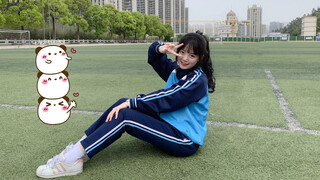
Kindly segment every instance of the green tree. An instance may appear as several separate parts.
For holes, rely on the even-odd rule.
[[[144,15],[138,12],[133,12],[132,15],[136,22],[135,28],[134,32],[135,40],[137,40],[139,36],[143,36],[144,35],[146,31],[146,27],[144,23]]]
[[[300,36],[301,34],[301,28],[302,18],[297,17],[297,18],[291,21],[286,27],[286,28],[281,29],[281,32],[284,33],[288,33],[292,36]]]
[[[37,5],[33,0],[24,0],[11,5],[5,13],[4,18],[5,16],[6,21],[6,25],[10,28],[15,28],[20,27],[21,30],[24,30],[25,26],[38,27],[42,25],[43,21],[43,17],[38,6]]]
[[[116,33],[116,29],[121,25],[121,17],[119,13],[119,9],[118,11],[113,5],[108,4],[103,6],[104,10],[108,13],[107,14],[109,21],[109,27],[108,25],[111,35],[111,39],[113,39],[113,34]]]
[[[312,11],[312,16],[316,16],[317,18],[317,26],[316,30],[319,34],[320,30],[320,8],[316,9],[318,10],[314,9]]]
[[[167,41],[171,41],[171,37],[175,36],[174,35],[174,32],[172,28],[171,24],[165,24],[164,27],[166,28],[167,32],[165,36],[164,35],[164,40]]]
[[[109,23],[108,14],[106,8],[101,7],[100,5],[95,4],[93,5],[92,6],[92,11],[91,16],[87,16],[86,18],[88,23],[89,23],[89,31],[93,30],[95,31],[94,33],[96,37],[97,37],[105,32],[107,32]]]
[[[5,18],[2,14],[1,9],[0,12],[0,26],[3,26],[5,23]]]
[[[72,22],[71,13],[69,12],[67,4],[66,5],[65,0],[52,0],[48,1],[44,0],[40,0],[40,6],[42,7],[45,14],[45,18],[48,20],[51,20],[52,24],[52,39],[56,39],[56,23],[58,23],[64,25],[70,25]]]
[[[145,22],[146,30],[146,34],[148,34],[150,36],[156,36],[161,37],[164,31],[165,31],[162,23],[161,22],[159,17],[154,15],[148,15],[150,16],[145,16]]]
[[[91,1],[89,0],[66,0],[66,5],[67,3],[69,11],[71,14],[70,18],[71,20],[70,26],[71,24],[77,28],[77,39],[79,42],[80,36],[80,29],[84,30],[85,31],[88,29],[89,25],[85,17],[91,16],[92,14],[92,10]]]
[[[8,0],[0,0],[0,10],[2,10],[2,11],[6,10],[7,4],[8,4]]]
[[[119,35],[122,34],[124,39],[126,39],[127,35],[128,36],[134,35],[133,34],[135,30],[136,22],[131,13],[127,11],[120,11],[119,13],[121,20],[119,24],[120,25],[116,27]]]
[[[301,17],[297,17],[297,18],[291,21],[288,25],[281,29],[281,32],[284,33],[288,33],[293,36],[300,36],[301,34],[301,29],[302,19]],[[320,8],[315,9],[313,8],[311,12],[311,14],[307,14],[311,16],[316,16],[317,18],[317,32],[320,32]],[[306,16],[305,14],[304,16]]]
[[[168,32],[168,31],[165,26],[165,25],[161,23],[160,27],[160,31],[158,35],[156,35],[160,38],[158,39],[164,39],[164,38]]]
[[[320,12],[319,12],[316,14],[317,18],[317,33],[320,33]]]

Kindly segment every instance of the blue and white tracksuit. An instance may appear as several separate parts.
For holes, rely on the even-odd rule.
[[[206,121],[209,105],[208,94],[207,77],[200,67],[197,65],[191,69],[183,70],[174,62],[170,59],[168,59],[166,54],[162,54],[158,52],[158,47],[164,44],[160,42],[155,42],[150,47],[148,53],[148,62],[166,83],[165,88],[146,95],[140,93],[136,98],[130,99],[130,108],[120,110],[117,120],[114,116],[111,122],[105,122],[106,118],[112,109],[127,100],[126,98],[121,99],[112,106],[90,127],[84,133],[88,136],[81,143],[90,158],[100,151],[107,147],[121,136],[124,131],[129,134],[154,145],[168,153],[177,156],[188,156],[193,154],[197,151],[198,147],[203,145],[207,129],[206,126]]]

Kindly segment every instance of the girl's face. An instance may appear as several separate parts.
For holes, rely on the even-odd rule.
[[[177,61],[180,68],[184,70],[193,68],[199,61],[199,55],[194,54],[192,48],[187,48],[186,46],[183,48],[177,53],[182,56],[177,56]]]

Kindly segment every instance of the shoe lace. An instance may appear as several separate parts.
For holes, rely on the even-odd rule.
[[[59,154],[55,156],[51,159],[48,161],[46,165],[51,168],[54,168],[59,161],[60,163],[60,158],[59,158],[61,154],[63,154],[67,152],[73,147],[73,143],[71,141],[67,147],[66,145],[66,148]]]

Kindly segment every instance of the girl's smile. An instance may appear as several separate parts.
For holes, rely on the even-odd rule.
[[[187,51],[187,50],[184,49],[190,49],[188,48],[184,48],[179,51],[179,55],[181,56],[177,56],[178,64],[179,65],[181,69],[190,69],[194,67],[197,63],[199,60],[199,56],[194,54],[192,50]]]

